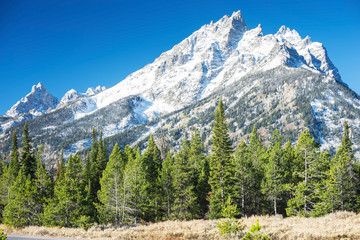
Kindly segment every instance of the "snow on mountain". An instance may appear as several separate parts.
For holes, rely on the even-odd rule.
[[[283,65],[294,67],[301,67],[333,76],[340,82],[340,76],[328,57],[325,48],[319,43],[312,43],[309,37],[302,39],[296,31],[283,27],[274,35],[270,34],[264,36],[261,25],[253,29],[249,30],[239,10],[230,16],[225,16],[215,23],[205,25],[170,50],[164,53],[152,63],[131,74],[117,85],[94,96],[87,102],[92,105],[77,113],[76,119],[86,116],[120,99],[133,95],[139,95],[146,101],[152,102],[151,106],[146,113],[150,118],[160,113],[169,113],[210,95],[218,89],[229,85],[246,75],[255,71],[271,69]],[[161,103],[161,107],[157,107],[157,103]]]
[[[28,113],[34,116],[39,116],[56,107],[59,103],[58,99],[50,94],[42,83],[38,83],[38,84],[33,86],[31,92],[24,97],[14,105],[6,112],[5,116],[10,117],[16,118],[22,114]]]
[[[75,101],[79,99],[79,98],[92,96],[106,89],[106,87],[102,86],[98,86],[95,88],[91,88],[93,87],[88,88],[86,92],[85,93],[81,93],[73,89],[72,89],[65,93],[65,94],[62,98],[57,108],[60,108],[66,106],[66,105]]]
[[[310,37],[302,38],[296,31],[282,26],[277,33],[264,35],[261,25],[249,30],[239,10],[230,16],[225,16],[218,21],[203,26],[171,49],[163,53],[151,63],[131,74],[112,88],[106,89],[102,87],[90,88],[83,94],[73,89],[66,93],[59,104],[55,109],[33,121],[34,141],[47,142],[55,149],[62,143],[69,153],[87,147],[91,136],[90,129],[95,128],[103,130],[103,136],[116,139],[123,144],[137,144],[144,140],[148,134],[159,128],[160,118],[172,140],[172,144],[176,145],[184,129],[196,126],[205,139],[209,140],[214,107],[219,95],[228,103],[226,113],[229,118],[229,128],[235,141],[251,132],[252,126],[260,127],[263,134],[274,129],[282,129],[288,140],[295,141],[294,136],[299,136],[301,130],[306,128],[311,129],[313,136],[327,148],[336,146],[341,138],[341,122],[347,120],[354,128],[354,143],[360,136],[355,134],[360,128],[360,103],[359,96],[352,92],[342,81],[338,71],[329,58],[325,49],[321,43],[311,41]],[[0,147],[5,148],[9,146],[3,139],[10,140],[7,128],[14,126],[4,120],[1,124]],[[360,145],[356,147],[360,154]]]

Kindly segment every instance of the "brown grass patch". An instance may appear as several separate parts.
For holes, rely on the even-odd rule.
[[[110,226],[104,227],[96,225],[91,228],[87,231],[81,229],[61,228],[35,227],[27,227],[18,229],[14,228],[9,228],[0,224],[0,228],[4,228],[5,232],[10,235],[47,236],[65,238],[94,239],[94,240],[101,239],[107,240],[114,239],[126,239],[133,240],[138,239],[161,240],[168,240],[187,239],[191,240],[198,239],[216,239],[226,239],[221,237],[216,226],[216,220],[194,220],[190,221],[168,221],[146,225],[126,226],[115,228]],[[279,240],[308,239],[321,240],[334,239],[360,239],[360,214],[349,212],[337,212],[323,217],[315,218],[302,218],[298,217],[282,218],[282,216],[255,216],[244,218],[244,223],[246,226],[245,231],[249,230],[251,224],[255,224],[257,218],[262,228],[262,233],[267,234],[272,239]]]

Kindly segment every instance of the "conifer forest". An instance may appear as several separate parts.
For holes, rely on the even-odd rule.
[[[79,227],[89,229],[94,223],[116,225],[153,222],[169,220],[219,219],[224,217],[224,209],[229,203],[236,207],[235,218],[254,215],[313,216],[320,216],[339,210],[360,212],[360,162],[355,159],[348,124],[344,122],[342,142],[334,155],[320,149],[320,145],[313,139],[308,130],[302,132],[296,143],[284,142],[279,130],[274,131],[268,145],[265,145],[256,128],[254,127],[248,141],[242,141],[235,147],[230,137],[221,98],[216,108],[212,132],[211,151],[206,153],[199,133],[194,129],[189,139],[185,139],[177,152],[168,151],[165,144],[161,144],[152,135],[148,140],[146,149],[141,152],[139,148],[127,146],[122,150],[117,143],[109,156],[101,133],[94,129],[92,133],[91,150],[85,155],[72,155],[65,161],[63,152],[59,155],[56,172],[51,172],[45,168],[41,145],[33,148],[26,123],[23,131],[21,149],[15,131],[13,134],[11,152],[0,164],[0,222],[10,226],[19,227],[32,225],[38,226]]]

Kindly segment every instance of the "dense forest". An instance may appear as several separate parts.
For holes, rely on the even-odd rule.
[[[274,130],[269,146],[265,147],[255,126],[247,143],[243,141],[235,148],[229,136],[229,130],[224,114],[224,106],[221,99],[216,109],[212,132],[211,153],[206,155],[200,135],[195,128],[190,139],[184,140],[178,153],[168,151],[164,142],[156,141],[151,135],[147,143],[147,148],[142,153],[139,148],[127,146],[122,150],[116,143],[109,157],[101,132],[93,130],[91,148],[85,158],[74,154],[65,162],[62,152],[59,157],[56,173],[52,174],[46,170],[42,157],[42,147],[33,148],[26,123],[23,132],[21,153],[19,149],[16,131],[13,135],[10,157],[0,163],[0,219],[5,224],[18,227],[32,225],[89,228],[94,223],[119,225],[131,223],[164,221],[165,220],[216,219],[225,217],[223,209],[228,202],[237,207],[236,217],[269,214],[281,214],[285,216],[319,216],[339,210],[360,212],[360,163],[354,158],[348,124],[344,121],[344,130],[341,144],[333,157],[326,151],[321,151],[308,130],[302,132],[296,144],[284,143],[280,131]]]

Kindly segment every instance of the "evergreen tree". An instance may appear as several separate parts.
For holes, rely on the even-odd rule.
[[[210,200],[210,207],[209,205],[210,213],[210,218],[217,218],[221,217],[221,211],[222,207],[225,203],[225,201],[230,195],[231,199],[235,194],[234,189],[235,178],[234,180],[234,166],[232,156],[232,144],[228,132],[228,128],[225,117],[224,107],[221,97],[219,103],[216,109],[214,123],[212,141],[213,145],[211,150],[210,171],[209,183],[211,187]]]
[[[252,188],[253,186],[252,192],[252,196],[250,201],[252,206],[250,207],[251,211],[250,210],[251,214],[264,214],[265,206],[267,206],[267,202],[265,197],[261,190],[261,185],[263,181],[265,172],[264,168],[267,163],[267,159],[265,149],[260,136],[257,131],[256,127],[254,125],[253,129],[248,147],[248,151],[249,157],[252,162]]]
[[[22,139],[23,144],[23,148],[21,156],[21,166],[23,170],[23,174],[27,175],[30,174],[31,179],[35,179],[36,165],[36,161],[33,153],[29,135],[27,122],[25,122],[25,124],[23,132],[23,141]]]
[[[88,216],[92,222],[96,222],[98,219],[97,220],[97,215],[96,208],[94,204],[95,200],[95,196],[93,195],[92,186],[92,174],[91,169],[92,171],[92,166],[90,156],[89,152],[85,160],[85,163],[83,175],[83,184],[85,188],[84,190],[85,192],[84,209],[84,214]]]
[[[26,176],[22,168],[10,190],[10,194],[8,199],[8,203],[5,208],[3,214],[5,224],[16,227],[21,227],[39,223],[38,208],[37,210],[35,195],[36,197],[37,190],[35,185],[32,179],[30,173]]]
[[[144,186],[144,176],[142,172],[142,158],[139,147],[134,152],[133,159],[129,159],[127,165],[126,164],[126,169],[128,180],[128,185],[131,190],[128,203],[131,203],[129,215],[133,218],[133,222],[136,224],[138,219],[141,214],[141,204],[145,198],[142,189],[143,184]]]
[[[315,192],[317,189],[316,183],[320,180],[318,179],[319,167],[319,161],[317,145],[314,140],[311,136],[309,131],[306,130],[301,133],[298,143],[296,147],[297,156],[301,160],[303,169],[302,171],[296,173],[303,180],[295,186],[295,192],[293,198],[289,200],[288,204],[288,208],[286,209],[287,215],[291,216],[295,215],[306,216],[310,216],[317,202]]]
[[[239,193],[237,198],[239,202],[239,206],[241,206],[241,212],[242,216],[250,215],[253,210],[252,204],[254,203],[253,198],[254,198],[253,193],[255,184],[253,164],[251,160],[249,151],[248,147],[244,141],[241,141],[235,154],[234,160],[235,166],[236,171],[235,172],[236,183],[235,184],[238,193]]]
[[[16,130],[14,130],[12,138],[12,147],[10,157],[10,171],[14,181],[16,178],[20,169],[19,155],[18,146],[18,142],[16,134]]]
[[[42,220],[45,226],[49,226],[72,227],[76,227],[80,226],[80,222],[84,221],[84,217],[89,220],[84,214],[84,206],[85,196],[84,191],[83,176],[82,161],[78,155],[73,155],[75,156],[70,156],[68,161],[66,165],[66,170],[63,179],[59,179],[56,183],[54,190],[54,196],[45,207],[42,216]]]
[[[349,128],[347,123],[345,120],[344,125],[344,133],[342,138],[342,142],[332,162],[330,170],[330,178],[329,182],[331,187],[329,190],[334,197],[332,209],[338,210],[342,210],[352,211],[356,210],[356,191],[355,184],[357,180],[356,179],[354,171],[354,154],[352,149],[352,145],[349,134]]]
[[[283,153],[281,146],[282,146],[282,138],[278,130],[274,130],[272,138],[271,143],[268,149],[268,161],[265,167],[265,173],[262,185],[262,190],[263,192],[273,204],[273,210],[275,215],[278,214],[278,210],[277,206],[278,202],[281,198],[283,191],[283,186],[284,182],[283,181],[284,169],[282,157]]]
[[[174,219],[187,220],[194,218],[196,211],[198,208],[196,205],[196,199],[195,188],[193,180],[192,171],[193,167],[190,165],[189,158],[189,152],[190,148],[189,146],[189,142],[185,140],[182,148],[178,154],[175,157],[172,174],[174,194],[174,203],[172,207],[172,215]]]
[[[121,222],[123,222],[124,203],[123,193],[124,173],[126,162],[124,156],[119,147],[116,143],[109,158],[109,161],[103,173],[103,175],[100,181],[101,188],[98,193],[98,197],[101,204],[96,204],[99,215],[101,222],[106,223],[110,222],[117,225]]]
[[[43,163],[41,157],[42,148],[40,148],[38,153],[37,156],[37,169],[35,175],[34,183],[36,191],[35,195],[33,196],[35,201],[34,212],[37,217],[40,221],[35,225],[41,225],[42,223],[40,218],[39,217],[43,212],[48,199],[52,199],[53,195],[54,186],[51,178],[47,172]]]
[[[92,177],[93,185],[93,192],[96,193],[100,190],[100,181],[103,172],[106,167],[107,161],[107,152],[106,148],[105,143],[102,139],[102,132],[100,131],[99,137],[97,152],[96,150],[97,155],[94,162],[93,163],[93,179]],[[95,196],[95,202],[98,202],[96,195]]]
[[[160,220],[161,216],[161,211],[162,190],[160,182],[160,175],[162,162],[161,159],[161,154],[159,150],[156,145],[152,136],[150,136],[147,144],[147,148],[143,155],[142,168],[144,179],[143,189],[142,190],[146,197],[143,200],[143,206],[144,220],[149,221],[156,221]]]
[[[57,181],[64,177],[65,170],[65,166],[64,155],[63,149],[62,147],[60,155],[60,159],[58,165],[56,173],[56,178],[55,180]]]
[[[171,212],[173,201],[173,175],[172,177],[173,172],[173,168],[174,160],[172,154],[168,151],[166,159],[164,160],[162,164],[161,177],[161,183],[163,190],[165,199],[164,199],[166,215],[166,219],[170,220],[171,216]]]
[[[201,169],[198,181],[196,186],[197,206],[199,206],[198,214],[200,218],[204,218],[206,215],[209,209],[209,204],[208,197],[211,190],[209,183],[210,169],[209,162],[207,158],[205,158],[201,167]]]
[[[10,170],[10,166],[8,166],[2,162],[4,166],[3,168],[3,172],[0,179],[0,217],[1,217],[5,207],[8,203],[11,191],[11,188],[15,180],[12,175]]]

